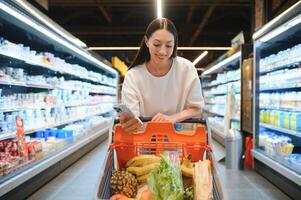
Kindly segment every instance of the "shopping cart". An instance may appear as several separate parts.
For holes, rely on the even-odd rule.
[[[183,131],[179,132],[175,131],[173,124],[169,122],[149,122],[151,118],[140,118],[144,122],[148,122],[144,132],[139,134],[129,134],[125,132],[119,124],[119,120],[115,120],[113,136],[112,138],[112,130],[109,136],[109,143],[110,143],[103,167],[103,170],[100,175],[100,181],[95,195],[96,199],[109,199],[112,195],[110,187],[110,181],[113,169],[120,169],[125,168],[126,162],[135,156],[142,154],[154,154],[159,155],[166,150],[176,150],[178,153],[180,158],[183,158],[188,155],[191,155],[191,160],[194,162],[205,159],[212,159],[210,146],[207,143],[207,139],[206,130],[204,125],[204,121],[197,119],[191,119],[183,121],[182,123],[195,123],[197,125],[194,131]],[[212,166],[213,188],[213,199],[216,200],[222,199],[222,192],[215,174],[214,172],[214,166]]]

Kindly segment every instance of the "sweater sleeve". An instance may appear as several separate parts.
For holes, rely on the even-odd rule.
[[[204,99],[202,94],[201,83],[198,75],[197,72],[194,67],[191,70],[191,77],[190,75],[191,80],[190,84],[187,89],[189,91],[187,97],[185,104],[185,109],[191,107],[195,107],[200,108],[200,109],[204,107]]]
[[[139,101],[139,94],[137,86],[137,84],[135,84],[134,75],[133,77],[130,71],[130,73],[128,72],[125,77],[122,87],[121,102],[127,105],[127,106],[136,116],[140,116]]]

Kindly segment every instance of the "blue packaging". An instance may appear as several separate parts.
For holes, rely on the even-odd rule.
[[[44,135],[45,141],[47,141],[49,136],[51,135],[49,135],[50,131],[49,130],[45,130],[47,131],[44,131]]]
[[[44,131],[39,131],[35,132],[35,137],[40,138],[44,138]]]
[[[65,130],[67,137],[73,137],[73,130]]]
[[[65,139],[66,138],[66,134],[64,130],[57,130],[57,134],[56,137],[58,138]]]
[[[49,136],[56,137],[57,133],[57,129],[49,129]]]
[[[73,130],[65,130],[67,138],[67,140],[66,138],[67,142],[72,143],[73,141]]]
[[[183,125],[179,123],[175,123],[174,126],[175,130],[178,131],[182,131],[183,129]]]

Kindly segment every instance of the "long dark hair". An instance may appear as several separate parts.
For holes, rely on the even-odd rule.
[[[145,40],[145,36],[148,40],[154,32],[160,29],[165,29],[171,33],[174,37],[174,42],[175,42],[173,51],[172,56],[172,57],[176,57],[177,56],[177,52],[178,38],[177,31],[173,23],[169,19],[165,18],[160,18],[153,20],[148,26],[145,33],[145,34],[141,42],[139,51],[138,51],[133,62],[130,66],[129,69],[130,69],[145,62],[148,62],[150,59],[150,55],[148,47],[146,45]]]

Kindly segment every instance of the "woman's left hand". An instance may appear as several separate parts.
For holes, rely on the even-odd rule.
[[[175,123],[175,119],[172,118],[174,117],[166,115],[161,113],[157,113],[152,119],[152,121],[169,121],[173,123]]]

